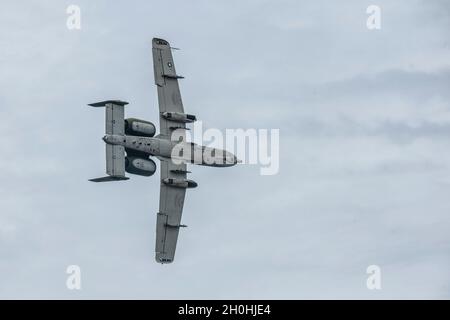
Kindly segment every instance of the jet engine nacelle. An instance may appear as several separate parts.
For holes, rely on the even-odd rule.
[[[139,119],[132,118],[128,118],[124,120],[125,130],[125,134],[128,135],[141,136],[152,137],[155,135],[156,131],[155,125],[151,122]]]
[[[134,157],[126,157],[125,160],[125,171],[129,173],[144,176],[149,176],[153,175],[156,171],[156,165],[154,161],[150,159],[146,159]]]
[[[196,121],[196,117],[197,116],[188,114],[177,112],[164,112],[160,115],[164,118],[168,120],[175,121],[175,122],[190,123]]]

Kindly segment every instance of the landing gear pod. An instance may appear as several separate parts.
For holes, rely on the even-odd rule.
[[[171,178],[166,178],[162,180],[163,183],[169,186],[180,188],[193,188],[197,187],[197,183],[195,181],[187,179]]]
[[[176,122],[189,123],[196,121],[196,117],[197,116],[188,114],[177,112],[164,112],[160,114],[164,118],[168,120]]]

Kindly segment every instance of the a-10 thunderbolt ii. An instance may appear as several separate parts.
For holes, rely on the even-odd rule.
[[[155,136],[156,130],[155,125],[148,121],[132,118],[124,119],[124,106],[129,103],[118,100],[110,100],[89,104],[93,107],[105,107],[106,111],[105,122],[105,135],[103,139],[106,144],[106,177],[92,179],[89,181],[98,182],[128,180],[124,172],[144,176],[152,176],[156,170],[156,163],[149,157],[155,157],[160,160],[160,197],[159,210],[157,214],[155,258],[158,263],[173,263],[179,229],[186,226],[181,224],[181,218],[186,189],[196,187],[198,183],[187,178],[188,171],[186,163],[219,167],[225,167],[232,166],[240,162],[233,154],[224,150],[201,146],[185,141],[186,124],[196,121],[196,117],[184,112],[178,81],[182,77],[177,75],[169,43],[163,39],[153,38],[152,45],[154,76],[158,94],[160,134]]]

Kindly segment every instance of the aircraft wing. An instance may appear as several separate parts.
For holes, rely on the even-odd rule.
[[[169,186],[163,183],[162,180],[166,178],[186,178],[186,164],[182,164],[178,165],[173,163],[171,159],[161,161],[160,203],[159,210],[157,216],[156,239],[156,254],[155,258],[157,262],[164,263],[171,263],[174,259],[175,252],[179,230],[183,225],[180,225],[186,189]]]
[[[183,106],[178,81],[182,77],[176,74],[175,67],[170,46],[168,42],[162,39],[154,38],[152,41],[152,46],[153,60],[155,84],[157,85],[160,119],[160,133],[162,136],[166,136],[170,139],[172,131],[178,128],[185,128],[185,124],[168,120],[161,116],[161,113],[166,112],[177,112],[184,113]]]

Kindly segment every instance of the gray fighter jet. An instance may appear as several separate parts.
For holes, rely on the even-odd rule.
[[[89,104],[93,107],[105,107],[106,113],[105,120],[106,124],[104,140],[106,144],[106,170],[107,176],[89,180],[95,182],[101,182],[127,180],[124,172],[144,176],[152,176],[156,170],[156,163],[149,157],[157,157],[160,161],[160,201],[157,215],[155,259],[158,263],[173,263],[179,229],[186,226],[181,223],[181,218],[186,189],[196,187],[198,183],[187,178],[187,163],[210,166],[222,167],[233,166],[240,161],[231,153],[224,150],[201,146],[186,141],[186,124],[196,121],[196,116],[184,113],[178,80],[184,77],[177,75],[169,43],[163,39],[153,38],[152,43],[154,74],[158,94],[160,134],[155,136],[156,130],[155,125],[148,121],[132,118],[124,119],[124,106],[129,103],[118,100],[110,100]]]

